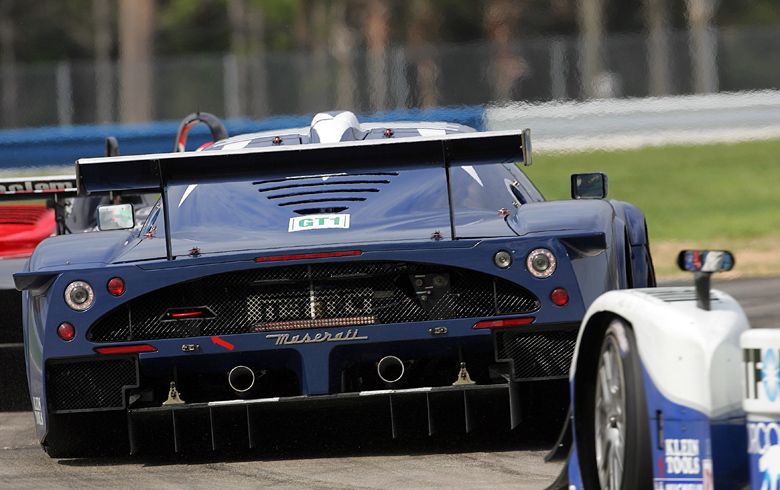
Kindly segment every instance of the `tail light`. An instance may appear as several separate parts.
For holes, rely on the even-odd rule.
[[[534,276],[538,278],[546,278],[551,276],[554,272],[556,268],[556,259],[554,255],[550,250],[543,248],[539,248],[530,252],[527,258],[526,265],[529,272]]]
[[[57,328],[57,333],[60,338],[64,341],[68,342],[74,339],[76,332],[74,326],[70,323],[66,322],[62,322]]]
[[[486,320],[476,323],[473,327],[474,329],[497,328],[519,326],[532,324],[535,319],[534,317],[523,317],[519,318],[511,318],[492,320]]]
[[[94,302],[94,293],[92,288],[86,281],[73,281],[66,287],[64,297],[66,304],[72,309],[76,311],[84,311],[90,308]]]
[[[553,303],[558,306],[564,306],[568,304],[569,298],[567,291],[563,288],[556,288],[550,293],[550,298]]]
[[[136,345],[124,345],[118,346],[98,347],[93,350],[100,354],[124,354],[148,352],[156,352],[157,348],[148,344],[138,344]]]
[[[119,277],[113,277],[108,281],[107,285],[107,289],[110,294],[114,296],[121,296],[125,291],[125,283],[123,279]]]

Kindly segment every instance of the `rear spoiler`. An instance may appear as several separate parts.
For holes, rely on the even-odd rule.
[[[61,175],[59,176],[49,176],[10,178],[0,179],[0,201],[11,200],[25,200],[53,198],[57,200],[61,198],[71,197],[75,197],[78,193],[76,176],[71,175]]]
[[[246,177],[256,178],[283,169],[291,175],[304,175],[310,172],[326,172],[371,169],[441,167],[447,171],[449,184],[449,168],[453,165],[474,165],[505,162],[528,165],[532,163],[530,136],[530,129],[506,131],[462,133],[439,136],[377,139],[338,143],[279,146],[246,149],[137,155],[80,159],[76,163],[76,173],[79,189],[84,195],[134,191],[161,192],[168,259],[173,259],[172,252],[166,189],[171,178],[180,182],[195,183]],[[454,225],[451,211],[450,220],[454,238]],[[453,196],[448,188],[450,203]]]

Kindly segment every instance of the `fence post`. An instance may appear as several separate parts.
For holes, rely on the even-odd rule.
[[[550,52],[550,69],[551,91],[551,96],[553,100],[562,100],[567,98],[566,82],[567,78],[566,53],[565,51],[566,47],[565,42],[562,38],[555,36],[549,44]]]
[[[57,64],[56,73],[56,94],[58,121],[59,126],[67,126],[73,124],[73,114],[74,110],[71,74],[71,64],[67,61],[61,61]]]
[[[223,55],[223,88],[224,106],[225,114],[228,119],[233,118],[237,118],[241,116],[241,109],[239,72],[238,63],[236,55],[231,53]]]

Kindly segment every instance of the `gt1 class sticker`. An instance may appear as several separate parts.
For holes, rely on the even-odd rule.
[[[765,349],[743,349],[743,359],[745,367],[746,389],[745,398],[755,400],[762,400],[770,402],[775,402],[780,400],[780,352],[774,348],[767,348]]]
[[[348,229],[350,225],[350,214],[319,214],[315,215],[308,215],[290,218],[288,232],[293,232],[310,230],[339,228]]]

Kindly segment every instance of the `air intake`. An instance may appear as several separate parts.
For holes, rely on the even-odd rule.
[[[253,182],[258,187],[258,191],[278,206],[289,209],[298,214],[338,213],[346,210],[355,203],[364,202],[390,184],[392,178],[399,174],[395,172],[375,172],[373,173],[346,173],[291,177],[284,179],[278,179]]]

